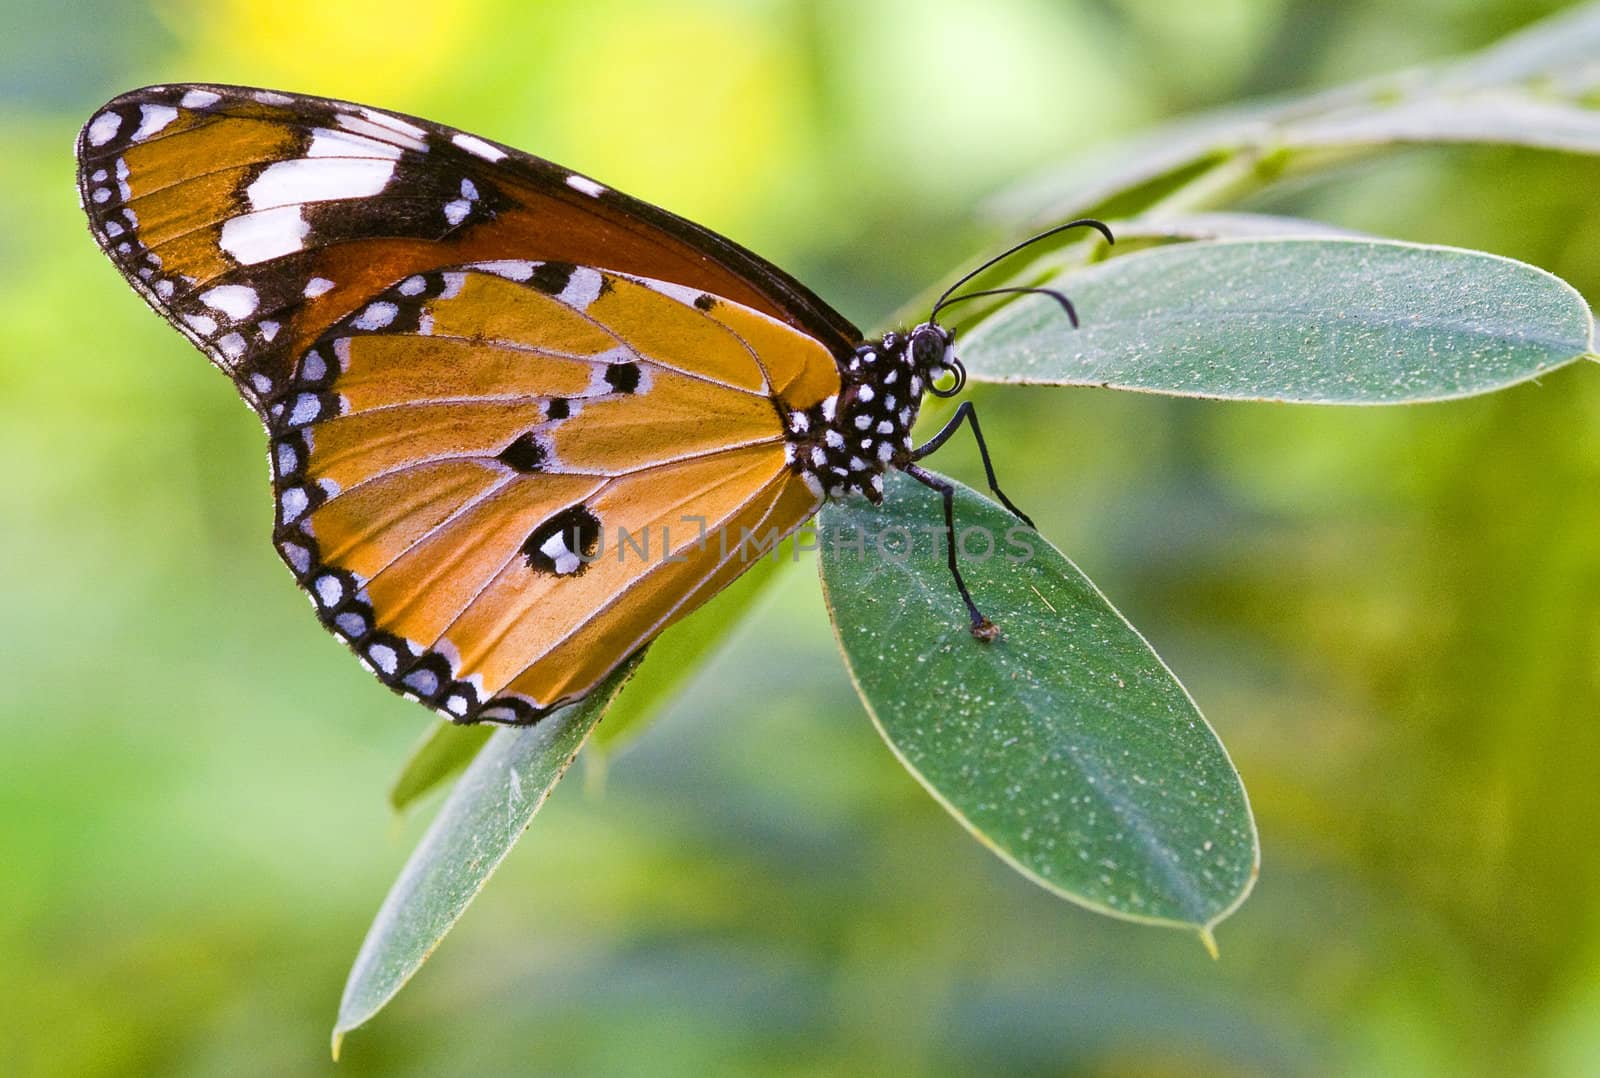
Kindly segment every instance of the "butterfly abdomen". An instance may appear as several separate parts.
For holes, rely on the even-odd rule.
[[[787,456],[791,467],[819,497],[837,499],[859,492],[875,504],[882,501],[884,471],[911,458],[911,433],[926,386],[924,376],[912,365],[906,337],[890,333],[883,338],[861,344],[840,371],[841,391],[810,408],[789,413]]]

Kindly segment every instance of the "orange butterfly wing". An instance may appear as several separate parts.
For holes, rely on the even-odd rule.
[[[322,618],[384,681],[459,720],[524,721],[587,692],[623,659],[705,599],[815,512],[821,497],[792,470],[783,418],[838,391],[830,355],[809,338],[747,307],[665,283],[557,263],[499,261],[406,278],[330,329],[301,359],[292,384],[269,405],[279,550],[311,595]],[[777,386],[766,364],[803,374]]]
[[[459,721],[526,722],[585,693],[621,661],[748,567],[751,534],[766,542],[799,526],[822,501],[817,478],[796,467],[787,421],[831,412],[858,331],[790,277],[725,239],[551,164],[457,131],[340,102],[220,86],[172,86],[137,91],[110,102],[79,136],[79,187],[95,239],[144,298],[226,371],[268,427],[277,507],[275,543],[324,620],[385,683]]]

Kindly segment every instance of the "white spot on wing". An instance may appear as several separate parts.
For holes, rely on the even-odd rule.
[[[457,147],[485,160],[492,162],[497,162],[507,157],[506,152],[470,134],[459,133],[452,136],[452,141]]]
[[[275,337],[280,328],[280,323],[270,320],[264,320],[258,323],[258,328],[260,335],[264,342],[270,343]]]
[[[309,550],[297,544],[286,542],[279,548],[297,574],[303,574],[309,570],[311,560]]]
[[[321,402],[315,394],[309,393],[303,393],[295,398],[289,418],[289,425],[294,426],[302,425],[316,419],[321,411]]]
[[[232,332],[219,339],[216,343],[219,350],[229,361],[236,362],[243,354],[246,348],[246,343],[242,335],[237,332]]]
[[[309,505],[309,500],[306,491],[300,487],[291,487],[284,491],[280,499],[283,520],[285,524],[292,523],[299,518]]]
[[[189,313],[182,316],[184,321],[197,332],[204,336],[209,336],[217,331],[218,325],[217,321],[211,316],[201,313]]]
[[[259,304],[259,296],[253,288],[245,285],[223,285],[208,290],[202,293],[198,297],[203,304],[226,315],[233,321],[240,321],[250,316]]]
[[[591,197],[597,197],[608,189],[604,186],[588,178],[575,174],[569,174],[566,179],[567,185],[578,191]]]
[[[397,133],[417,139],[424,139],[426,132],[422,128],[394,116],[371,109],[363,108],[361,113],[370,121]]]
[[[267,90],[261,90],[252,94],[255,100],[264,104],[279,106],[292,104],[293,98],[284,94]]]
[[[556,298],[582,312],[600,296],[603,280],[597,271],[584,267],[576,267],[572,272],[567,285]]]
[[[438,675],[432,670],[425,667],[418,669],[407,675],[404,681],[405,685],[426,697],[430,697],[436,693],[439,687]]]
[[[242,265],[253,265],[302,249],[304,239],[309,232],[309,225],[305,220],[298,205],[288,205],[231,218],[223,225],[219,246]]]
[[[337,576],[326,574],[316,579],[314,586],[318,598],[323,606],[331,608],[338,605],[344,597],[344,586]]]
[[[523,260],[497,260],[477,264],[475,268],[513,281],[522,282],[530,279],[533,273],[534,263]]]
[[[356,328],[370,331],[380,329],[392,323],[398,312],[398,306],[393,303],[380,301],[372,303],[358,316],[352,320],[352,325]]]
[[[114,112],[105,112],[96,117],[89,125],[87,131],[88,142],[93,146],[101,146],[111,140],[120,128],[122,121],[122,115]]]
[[[420,138],[424,134],[420,129],[391,117],[368,110],[363,110],[367,118],[344,113],[337,114],[336,121],[339,126],[351,131],[422,152],[428,151],[427,143]]]
[[[581,564],[581,559],[567,547],[565,534],[558,532],[551,536],[541,545],[540,550],[552,560],[556,574],[565,575],[575,572]]]
[[[303,290],[303,297],[308,298],[315,298],[324,294],[335,287],[335,283],[327,278],[313,277],[308,281]]]
[[[134,142],[142,141],[161,131],[177,117],[179,111],[171,106],[154,104],[143,104],[141,108],[141,124],[131,137]]]
[[[368,197],[380,193],[392,178],[396,161],[344,157],[334,158],[322,157],[282,161],[269,166],[246,190],[252,209],[260,210],[309,202],[330,201]]]
[[[692,305],[704,292],[700,289],[693,288],[679,284],[651,279],[640,279],[642,283],[652,290],[660,294],[665,295],[686,305]]]
[[[202,109],[214,104],[220,99],[220,95],[211,91],[199,89],[194,89],[187,92],[181,100],[180,104],[185,108],[194,109]]]
[[[392,675],[396,672],[398,664],[398,655],[393,648],[385,644],[375,643],[368,648],[368,656],[377,667],[385,674]]]
[[[419,294],[425,289],[425,279],[419,275],[414,275],[402,281],[398,287],[400,294],[407,296],[414,296]]]
[[[464,199],[459,199],[446,203],[442,209],[447,221],[451,226],[459,225],[468,215],[471,209],[471,203]]]
[[[318,128],[313,131],[312,141],[306,153],[307,158],[352,157],[382,158],[392,160],[398,160],[403,152],[401,147],[356,133],[322,128]]]
[[[314,382],[320,381],[327,375],[326,362],[318,351],[313,350],[307,354],[301,364],[300,375],[302,379]]]

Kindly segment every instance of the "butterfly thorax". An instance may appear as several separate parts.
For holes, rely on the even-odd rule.
[[[895,331],[859,345],[849,359],[840,364],[840,392],[807,409],[791,411],[787,421],[789,465],[820,498],[839,499],[858,492],[875,504],[882,501],[884,471],[911,460],[911,432],[930,381],[944,365],[950,338],[942,328],[927,322],[908,333]]]

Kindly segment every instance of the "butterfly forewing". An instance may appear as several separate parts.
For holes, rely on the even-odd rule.
[[[334,101],[230,86],[152,87],[115,99],[91,119],[79,138],[79,186],[96,240],[142,296],[226,371],[268,428],[276,507],[275,543],[324,620],[385,683],[461,721],[525,722],[584,693],[663,628],[703,602],[816,510],[820,493],[796,473],[785,422],[840,392],[840,363],[860,334],[791,278],[723,238],[552,164],[443,126]]]
[[[840,357],[860,338],[857,330],[790,277],[727,239],[553,164],[441,125],[333,100],[228,86],[180,85],[137,90],[109,102],[83,129],[78,144],[80,193],[97,241],[140,294],[234,378],[246,400],[258,406],[288,372],[290,363],[327,327],[379,291],[411,274],[455,264],[512,258],[597,266],[674,283],[727,298],[800,329]]]

